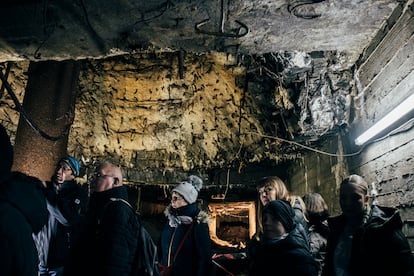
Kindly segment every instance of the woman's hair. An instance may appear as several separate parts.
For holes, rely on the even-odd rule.
[[[276,192],[276,199],[287,200],[289,197],[289,192],[285,184],[279,177],[275,176],[268,176],[260,179],[257,184],[257,191],[262,188],[267,187],[272,187]]]
[[[319,214],[328,211],[328,207],[325,201],[322,196],[318,193],[308,193],[304,195],[302,199],[305,204],[307,213],[310,214]]]
[[[284,200],[290,202],[292,207],[291,197],[288,190],[285,184],[279,177],[275,176],[267,176],[258,180],[257,185],[258,196],[257,205],[257,216],[256,220],[257,224],[256,239],[260,238],[261,233],[263,233],[262,215],[262,211],[264,207],[260,199],[259,189],[269,187],[274,188],[276,196],[275,200]]]
[[[307,193],[302,198],[305,205],[306,211],[306,216],[312,224],[314,224],[318,221],[322,221],[324,220],[329,216],[328,207],[325,201],[322,196],[318,193]]]

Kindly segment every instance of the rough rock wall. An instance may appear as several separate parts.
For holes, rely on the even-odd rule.
[[[199,55],[181,52],[168,52],[119,56],[101,60],[84,60],[81,72],[75,119],[70,135],[68,152],[81,159],[88,169],[97,160],[105,158],[113,159],[124,167],[128,181],[132,183],[174,183],[191,171],[207,174],[210,180],[222,182],[222,171],[230,169],[237,184],[244,183],[252,184],[251,178],[243,179],[247,172],[253,172],[246,167],[263,164],[274,168],[288,161],[300,158],[303,148],[296,146],[295,141],[309,146],[327,133],[333,133],[343,126],[347,127],[349,110],[348,100],[352,85],[349,71],[337,71],[335,64],[340,63],[340,57],[335,53],[273,53],[262,56],[234,56],[222,54]],[[24,91],[23,83],[18,83],[16,90]],[[25,69],[14,74],[24,76]]]
[[[2,67],[2,71],[5,77],[12,88],[15,95],[19,102],[19,103],[23,103],[23,100],[25,89],[27,82],[27,74],[24,72],[27,72],[29,65],[28,61],[23,61],[10,64],[10,70],[7,75],[7,65]],[[2,88],[0,96],[0,122],[5,126],[9,133],[13,145],[20,115],[16,109],[16,106],[12,99],[7,90]]]
[[[69,151],[79,153],[91,162],[104,156],[114,159],[130,170],[143,170],[157,168],[163,172],[181,168],[186,171],[201,167],[205,168],[226,166],[225,162],[236,159],[241,146],[251,147],[260,142],[260,137],[248,134],[246,130],[260,131],[262,127],[259,122],[257,112],[248,93],[244,93],[243,87],[237,86],[234,77],[245,72],[235,71],[225,66],[235,62],[225,56],[186,56],[183,61],[184,72],[181,80],[179,59],[176,53],[168,53],[155,56],[138,55],[128,58],[109,59],[104,61],[91,61],[85,64],[82,74],[76,115],[69,141]],[[243,104],[244,100],[250,104]],[[134,179],[138,181],[147,179]]]

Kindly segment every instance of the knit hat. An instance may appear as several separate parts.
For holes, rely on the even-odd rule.
[[[62,162],[64,162],[68,164],[72,171],[74,176],[76,177],[79,176],[80,170],[80,163],[73,157],[68,155],[60,160],[59,163]]]
[[[190,175],[186,180],[182,182],[173,189],[172,192],[176,192],[180,194],[189,204],[196,202],[198,195],[198,194],[202,187],[203,183],[202,179],[199,177],[194,175]]]
[[[294,222],[294,218],[295,214],[293,209],[290,204],[286,201],[282,200],[273,200],[275,201],[271,201],[265,206],[263,210],[263,214],[266,213],[270,214],[277,220],[281,222],[287,232],[289,232],[294,229],[295,224]]]

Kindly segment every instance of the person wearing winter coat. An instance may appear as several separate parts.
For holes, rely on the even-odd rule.
[[[211,270],[212,258],[211,242],[208,225],[208,214],[200,209],[197,204],[197,200],[198,194],[204,182],[197,176],[191,175],[188,179],[182,182],[172,190],[171,203],[164,212],[168,219],[164,227],[160,238],[159,255],[161,267],[161,275],[166,274],[166,268],[169,266],[171,275],[190,276],[196,276],[209,275]]]
[[[342,211],[341,215],[328,219],[330,231],[327,244],[327,253],[322,275],[326,276],[341,275],[364,276],[368,275],[385,276],[391,276],[414,275],[414,258],[407,240],[402,231],[403,224],[397,209],[379,206],[371,203],[368,184],[361,176],[353,174],[344,179],[340,186],[340,206]]]
[[[126,202],[128,202],[128,194],[127,187],[123,185],[123,180],[121,168],[110,162],[104,162],[96,167],[95,171],[89,180],[90,201],[84,224],[79,237],[71,252],[69,263],[65,269],[64,275],[82,276],[86,275],[125,276],[134,275],[134,271],[136,263],[135,256],[137,250],[139,227],[139,223],[132,208]]]
[[[11,172],[13,160],[13,148],[7,133],[4,128],[0,125],[0,224],[0,276],[38,276],[38,256],[35,244],[32,238],[32,233],[38,233],[47,222],[48,216],[45,197],[43,192],[44,186],[40,180],[20,172]]]
[[[249,275],[254,276],[269,275],[269,270],[273,275],[288,276],[292,275],[309,276],[318,276],[318,266],[307,246],[307,242],[299,230],[298,225],[294,220],[295,213],[289,202],[282,200],[275,200],[269,202],[264,208],[262,213],[263,235],[257,248],[254,255],[251,256],[251,265],[249,268]]]
[[[310,250],[315,259],[319,265],[319,275],[321,275],[325,257],[326,253],[327,240],[329,233],[328,221],[327,220],[330,216],[327,205],[321,194],[317,193],[308,193],[303,196],[303,200],[305,204],[306,208],[306,216],[308,219],[309,232],[310,246]]]
[[[306,206],[304,204],[302,200],[299,196],[292,195],[288,190],[285,184],[279,177],[275,176],[267,176],[259,179],[257,186],[258,194],[259,199],[257,209],[258,229],[255,238],[259,239],[261,232],[263,232],[262,219],[262,209],[266,206],[268,202],[279,199],[283,200],[288,201],[294,210],[295,214],[294,220],[298,224],[300,224],[299,227],[305,238],[308,239],[308,230],[307,219],[305,213]]]
[[[65,156],[59,160],[51,181],[46,183],[45,194],[47,198],[47,203],[49,214],[49,219],[47,224],[38,235],[33,235],[38,249],[39,257],[39,276],[61,276],[68,258],[70,249],[73,245],[79,234],[79,224],[86,211],[88,196],[87,192],[75,181],[75,177],[79,176],[80,164],[73,156]]]
[[[295,213],[294,220],[308,247],[310,249],[309,234],[307,220],[305,213],[306,206],[304,205],[303,201],[299,196],[293,195],[289,192],[284,182],[278,176],[267,176],[259,179],[257,185],[258,196],[257,207],[257,228],[256,232],[253,236],[247,243],[247,255],[250,260],[250,255],[255,254],[256,249],[259,244],[263,234],[262,215],[263,215],[262,210],[269,202],[280,199],[289,202]]]

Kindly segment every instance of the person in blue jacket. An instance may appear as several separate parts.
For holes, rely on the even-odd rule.
[[[39,276],[62,276],[64,268],[68,260],[70,249],[73,245],[78,237],[80,229],[80,223],[86,212],[88,197],[87,191],[76,181],[76,177],[78,177],[80,172],[80,164],[74,157],[67,155],[58,161],[55,171],[51,181],[46,182],[45,194],[47,198],[49,217],[48,223],[39,234],[34,236],[38,248],[39,258]]]

